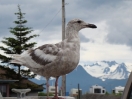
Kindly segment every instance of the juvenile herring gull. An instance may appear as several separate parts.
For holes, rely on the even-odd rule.
[[[80,41],[78,33],[81,29],[86,28],[97,28],[96,25],[92,24],[85,23],[85,22],[79,19],[74,19],[68,22],[66,29],[65,38],[62,42],[61,42],[54,44],[46,44],[39,47],[35,49],[30,49],[26,51],[20,55],[12,55],[13,60],[10,62],[13,63],[20,64],[28,67],[32,71],[35,73],[43,76],[46,77],[47,81],[47,90],[48,88],[48,81],[51,76],[56,78],[55,87],[57,86],[58,78],[59,76],[67,74],[74,70],[77,66],[79,62],[80,56]],[[57,87],[56,89],[56,92],[55,97],[58,98],[57,93]],[[48,90],[47,91],[48,93]]]

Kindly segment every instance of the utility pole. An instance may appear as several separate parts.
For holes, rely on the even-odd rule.
[[[65,0],[62,0],[62,40],[66,39],[65,38]]]
[[[65,0],[62,0],[62,40],[66,39],[65,38]],[[62,95],[65,96],[66,90],[66,75],[63,75],[62,78]]]

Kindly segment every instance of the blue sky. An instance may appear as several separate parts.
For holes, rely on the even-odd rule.
[[[85,29],[81,30],[79,34],[81,39],[81,47],[80,54],[81,52],[80,59],[80,63],[87,63],[104,60],[108,60],[109,61],[114,60],[120,63],[123,62],[127,63],[128,65],[132,65],[132,10],[131,12],[132,6],[132,0],[78,0],[65,0],[66,6],[66,24],[69,20],[73,19],[78,18],[83,20],[88,23],[92,23],[97,25],[98,29]],[[61,5],[62,1],[60,0],[7,0],[1,0],[0,3],[0,40],[1,40],[5,37],[7,37],[12,36],[9,31],[9,27],[13,27],[16,25],[12,22],[17,19],[16,15],[13,14],[18,11],[17,5],[19,4],[23,13],[26,13],[25,18],[29,22],[25,25],[29,27],[30,27],[34,30],[33,33],[41,35],[40,36],[31,40],[38,43],[35,47],[48,43],[56,43],[61,41],[61,33],[62,29],[61,16]],[[0,45],[4,46],[1,42]],[[1,50],[0,53],[4,53]]]

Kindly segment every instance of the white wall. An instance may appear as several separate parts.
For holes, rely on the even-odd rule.
[[[120,86],[116,87],[115,87],[114,91],[115,89],[115,93],[122,93],[124,91],[124,87]]]
[[[97,94],[104,94],[106,93],[106,91],[102,86],[94,85],[90,87],[89,92],[90,93],[96,93],[95,90],[95,89],[99,89],[100,91],[101,92]],[[104,89],[104,93],[103,92]]]
[[[49,86],[49,92],[51,93],[55,93],[55,86]],[[59,88],[57,86],[57,91],[59,94]]]

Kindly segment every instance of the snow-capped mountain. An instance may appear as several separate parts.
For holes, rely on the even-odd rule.
[[[132,70],[132,66],[129,66],[129,67],[125,65],[127,64],[123,63],[120,64],[114,61],[101,61],[99,62],[95,62],[94,64],[90,65],[83,65],[82,67],[85,69],[87,73],[94,77],[102,79],[103,81],[107,79],[124,79],[128,78],[129,75],[131,70]]]
[[[121,73],[122,76],[123,71],[126,71],[127,73],[124,72],[126,76],[128,72],[129,73],[125,67],[126,67],[125,64],[120,64],[120,65],[117,63],[113,65],[115,66],[111,65],[107,65],[109,64],[102,62],[98,62],[93,65],[88,66],[90,65],[85,66],[83,65],[78,65],[76,69],[73,70],[73,71],[66,75],[66,91],[69,92],[70,92],[71,88],[78,88],[78,83],[80,86],[80,87],[83,91],[83,93],[89,92],[89,88],[93,85],[99,85],[105,87],[106,91],[111,93],[112,89],[113,89],[117,86],[125,86],[125,85],[127,81],[128,77],[125,79],[106,79],[104,76],[105,81],[103,80],[102,80],[101,76],[98,76],[97,78],[97,72],[98,73],[101,75],[105,74],[108,75],[105,77],[108,77],[109,74],[110,76],[110,72],[111,70],[111,74],[117,74],[118,73],[116,72]],[[37,76],[36,79],[31,79],[31,81],[36,82],[34,83],[41,84],[46,83],[46,81],[43,77],[39,76]],[[60,89],[62,84],[62,79],[63,78],[59,77],[59,80],[58,85]],[[53,79],[50,79],[49,83],[50,85],[54,85],[55,81],[55,79],[51,78]],[[89,71],[85,71],[86,67],[89,67]],[[95,75],[96,77],[92,76],[93,75]],[[87,72],[91,71],[90,72],[90,73]],[[117,77],[114,75],[113,75],[113,76]],[[46,87],[45,84],[44,87]],[[92,71],[93,69],[93,73]],[[119,73],[118,75],[120,75]],[[44,91],[46,91],[45,89]]]

